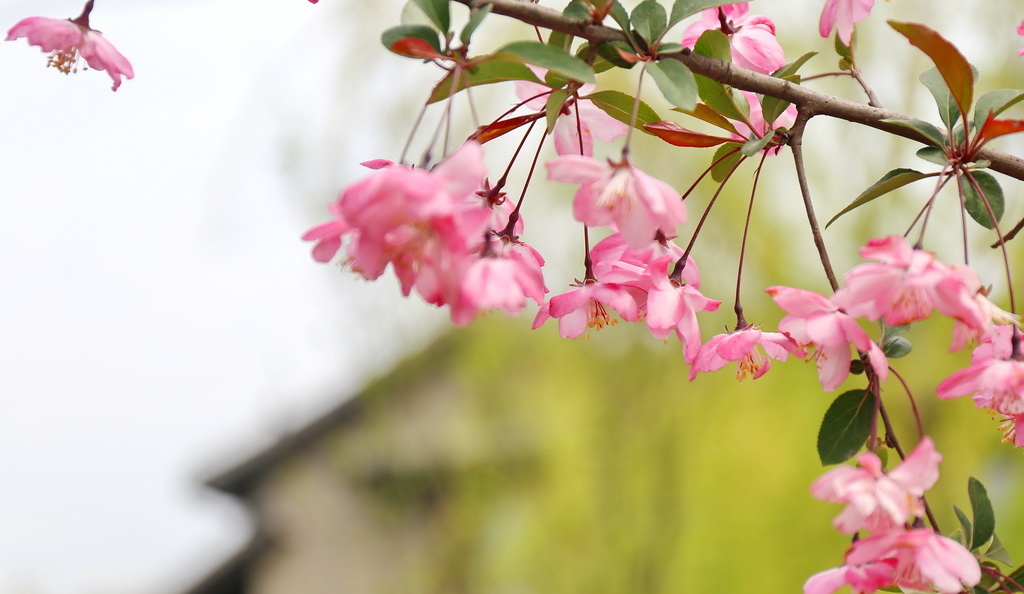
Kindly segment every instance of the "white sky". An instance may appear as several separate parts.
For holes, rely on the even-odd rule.
[[[404,349],[374,362],[354,360],[347,342],[371,357],[385,339],[370,340],[345,302],[386,299],[395,288],[358,282],[333,269],[313,263],[298,235],[322,217],[335,189],[357,172],[356,162],[398,151],[400,139],[351,146],[351,161],[340,166],[339,148],[324,137],[368,136],[363,126],[338,123],[329,108],[339,81],[330,71],[338,59],[339,2],[212,0],[138,3],[127,0],[97,0],[91,21],[130,59],[137,75],[112,94],[106,73],[88,71],[65,77],[45,66],[45,55],[22,40],[0,45],[0,299],[0,592],[170,592],[197,578],[245,540],[245,522],[235,506],[199,488],[199,479],[293,429],[363,380],[353,369],[379,370]],[[26,16],[74,17],[82,10],[80,0],[0,1],[0,26],[5,30]],[[379,3],[392,15],[400,2]]]

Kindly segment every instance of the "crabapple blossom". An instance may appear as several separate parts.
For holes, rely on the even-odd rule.
[[[609,315],[608,308],[617,311],[624,321],[638,321],[640,314],[640,301],[643,293],[632,287],[611,283],[602,283],[592,279],[588,279],[575,285],[574,289],[553,297],[541,307],[533,323],[532,329],[540,328],[550,317],[558,318],[559,334],[564,338],[577,338],[589,328],[599,330],[608,325],[614,325],[617,321]]]
[[[628,126],[599,109],[584,96],[594,91],[595,84],[583,84],[576,92],[574,101],[567,102],[562,112],[556,120],[552,133],[556,152],[560,155],[577,155],[592,156],[594,149],[594,137],[607,142],[626,134]],[[546,86],[528,81],[518,80],[515,84],[516,95],[529,108],[541,111],[545,109],[547,96],[553,90]],[[546,73],[545,69],[531,67],[532,71],[543,81]]]
[[[958,542],[937,534],[929,528],[920,528],[902,532],[893,532],[873,536],[856,541],[847,551],[844,566],[824,571],[809,578],[804,586],[804,594],[830,594],[848,584],[857,593],[871,593],[894,586],[909,589],[938,592],[942,594],[957,594],[977,584],[981,578],[981,570],[976,558]]]
[[[705,297],[699,291],[699,276],[696,283],[691,284],[681,276],[677,278],[670,276],[668,266],[677,260],[671,256],[664,256],[651,263],[649,270],[652,285],[648,291],[646,309],[646,322],[653,336],[657,338],[666,338],[673,330],[682,343],[684,359],[687,364],[693,365],[701,345],[702,338],[696,315],[698,311],[715,312],[722,302]],[[695,264],[688,258],[683,273],[689,268],[695,269]]]
[[[729,36],[732,61],[744,68],[765,74],[771,74],[785,65],[784,53],[775,35],[775,26],[772,20],[766,16],[749,14],[748,2],[739,2],[701,11],[701,20],[692,24],[685,29],[681,45],[692,49],[700,36],[705,32],[711,30],[719,30]]]
[[[972,296],[982,316],[982,326],[974,327],[958,319],[954,319],[953,340],[950,348],[950,352],[959,350],[971,343],[979,343],[993,330],[993,324],[1002,325],[1019,323],[1020,317],[1004,310],[995,305],[988,297],[988,289],[983,287],[977,273],[967,266],[950,266],[952,273],[961,280],[968,294]]]
[[[986,317],[960,276],[943,263],[937,261],[933,253],[911,247],[903,236],[891,236],[883,239],[872,239],[860,252],[862,257],[878,261],[858,265],[845,275],[845,290],[833,296],[833,302],[853,317],[864,316],[871,320],[881,319],[889,326],[904,325],[927,318],[935,308],[942,314],[960,321],[972,328],[986,328]]]
[[[840,39],[845,45],[849,46],[851,42],[855,23],[865,19],[869,15],[875,0],[827,0],[823,8],[819,23],[819,32],[822,37],[828,38],[835,28]]]
[[[133,69],[127,59],[108,41],[98,32],[89,27],[89,16],[94,2],[90,0],[86,5],[81,15],[74,19],[63,20],[44,17],[29,17],[20,21],[9,30],[6,39],[10,41],[25,37],[31,45],[37,45],[45,52],[49,52],[48,65],[56,68],[66,74],[77,72],[80,59],[84,59],[88,66],[95,70],[106,71],[113,81],[112,90],[116,91],[122,82],[122,77],[132,79],[134,75]]]
[[[738,133],[737,137],[743,141],[760,138],[773,133],[776,128],[789,128],[795,123],[797,116],[797,108],[791,104],[771,123],[764,120],[761,104],[756,94],[748,91],[740,91],[746,99],[749,107],[749,113],[747,117],[747,121],[731,120]],[[783,145],[779,144],[762,149],[776,154],[780,151]]]
[[[590,226],[615,225],[630,248],[641,249],[650,245],[659,231],[666,235],[674,235],[676,227],[686,221],[686,209],[679,194],[666,183],[650,176],[634,166],[625,158],[619,162],[604,162],[582,155],[563,155],[546,162],[550,180],[581,184],[573,203],[574,218]]]
[[[859,468],[841,466],[827,472],[811,485],[811,494],[820,500],[846,504],[846,508],[832,522],[836,529],[845,534],[853,534],[863,529],[877,533],[900,531],[909,520],[924,515],[923,493],[935,483],[938,477],[938,464],[943,457],[935,451],[933,440],[925,436],[908,457],[888,473],[883,472],[881,460],[874,452],[863,452],[858,458]]]
[[[778,325],[779,330],[788,333],[802,348],[814,347],[820,382],[826,391],[832,391],[845,381],[850,372],[850,346],[867,355],[869,363],[879,379],[884,381],[888,374],[888,366],[885,355],[853,318],[846,314],[832,301],[811,291],[781,286],[774,286],[765,289],[787,314]]]
[[[469,264],[461,283],[461,297],[452,307],[452,315],[456,325],[470,322],[477,311],[487,309],[503,309],[512,314],[517,314],[524,308],[526,298],[533,299],[539,306],[544,300],[545,289],[541,267],[543,260],[538,261],[539,255],[530,248],[525,251],[517,251],[515,256],[508,255],[488,254],[474,260]],[[499,240],[490,239],[488,245]],[[485,246],[485,252],[489,252],[491,248]]]
[[[770,359],[785,361],[790,354],[803,358],[805,351],[787,334],[776,332],[763,332],[752,325],[732,332],[717,335],[701,346],[690,368],[690,381],[694,379],[699,372],[717,371],[733,360],[737,362],[737,378],[743,380],[748,374],[757,379],[766,373],[770,367],[770,361],[761,352],[761,348]]]

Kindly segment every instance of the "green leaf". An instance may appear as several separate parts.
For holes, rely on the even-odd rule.
[[[517,41],[502,47],[495,55],[496,57],[515,56],[527,63],[545,68],[550,71],[584,83],[596,83],[596,78],[590,66],[583,61],[561,49],[543,43],[532,41]]]
[[[962,543],[966,548],[973,539],[973,528],[971,523],[964,512],[958,507],[954,505],[953,508],[959,522],[962,528],[962,533],[963,539]]]
[[[698,39],[694,46],[694,52],[711,58],[726,62],[731,62],[731,50],[728,37],[720,31],[716,30],[709,30],[702,34]]]
[[[452,71],[439,82],[428,99],[428,103],[433,103],[444,99],[466,88],[482,85],[513,80],[525,80],[531,82],[542,83],[531,70],[520,61],[495,59],[494,57],[485,57],[466,71]]]
[[[890,326],[880,321],[882,329],[882,340],[884,342],[894,337],[899,336],[907,332],[911,328],[910,324],[895,326]]]
[[[942,149],[931,146],[920,148],[916,153],[919,158],[937,165],[944,166],[948,164],[949,160],[945,153]]]
[[[623,58],[622,53],[629,55],[634,55],[634,51],[626,42],[620,41],[612,41],[601,44],[597,46],[597,52],[599,56],[614,65],[621,68],[628,69],[632,68],[636,62],[630,62]],[[619,50],[623,50],[621,54]]]
[[[930,91],[936,103],[940,118],[948,130],[952,130],[956,123],[959,117],[959,109],[955,99],[950,92],[945,81],[937,68],[933,68],[920,75],[919,79]]]
[[[886,357],[891,359],[904,357],[912,351],[913,347],[912,343],[904,337],[900,336],[895,336],[883,342],[882,350]]]
[[[618,91],[607,90],[595,92],[584,97],[589,100],[597,107],[613,118],[628,125],[630,121],[635,99],[627,94]],[[637,129],[643,130],[643,125],[659,121],[662,119],[649,105],[641,100],[637,113],[635,125]]]
[[[796,60],[784,66],[771,75],[778,78],[786,78],[796,74],[801,67],[810,59],[815,56],[818,52],[807,52]]]
[[[673,26],[682,20],[690,16],[707,9],[729,4],[732,0],[675,0],[672,7],[668,23],[669,27]]]
[[[488,4],[480,8],[476,8],[472,9],[468,22],[462,30],[460,34],[460,40],[463,45],[468,45],[473,34],[485,18],[491,11],[492,5]]]
[[[695,108],[697,101],[697,86],[693,75],[689,68],[677,60],[668,59],[648,64],[646,69],[651,75],[665,98],[674,106],[684,110],[691,110]]]
[[[993,538],[991,544],[983,554],[982,556],[989,559],[1002,563],[1005,565],[1010,566],[1013,564],[1011,558],[999,538],[997,534],[993,533]]]
[[[561,114],[561,109],[570,96],[569,92],[565,90],[556,90],[550,94],[545,105],[545,111],[547,128],[547,132],[551,133],[557,119]]]
[[[973,171],[965,174],[968,178],[973,178],[981,190],[990,207],[997,223],[1001,218],[1004,211],[1004,197],[1002,189],[995,177],[985,171]],[[994,225],[988,209],[987,209],[981,196],[969,179],[964,179],[962,185],[965,208],[972,218],[987,229],[993,229]]]
[[[1024,592],[1024,566],[1021,566],[1011,573],[1006,581],[1007,585],[1012,592]]]
[[[901,187],[927,177],[932,177],[939,174],[935,173],[926,174],[912,169],[898,168],[887,173],[879,180],[862,193],[850,204],[830,219],[826,225],[826,228],[841,216],[881,196]]]
[[[682,110],[674,107],[672,111],[677,111],[699,119],[734,134],[739,135],[739,134],[732,122],[716,112],[703,103],[698,103],[692,110]]]
[[[572,19],[586,21],[590,21],[590,10],[585,2],[581,0],[574,0],[569,3],[563,11],[563,16]]]
[[[871,424],[875,411],[875,397],[867,390],[852,390],[839,395],[826,412],[819,431],[817,442],[818,455],[823,465],[837,464],[846,461],[858,452],[869,437]]]
[[[774,135],[775,134],[766,134],[764,137],[750,140],[743,144],[741,150],[742,155],[748,157],[752,157],[766,147],[771,141]]]
[[[450,26],[450,13],[449,8],[450,0],[413,0],[416,4],[422,10],[441,33],[447,33]]]
[[[667,28],[667,17],[665,9],[657,0],[644,0],[634,8],[631,18],[634,31],[650,45],[660,38]]]
[[[998,115],[1010,107],[1024,99],[1024,91],[1009,89],[1000,89],[987,92],[980,96],[975,106],[974,117],[974,123],[976,128],[980,129],[984,124],[990,113],[993,117]]]
[[[730,175],[740,161],[745,158],[740,151],[740,145],[736,143],[728,143],[719,147],[714,154],[712,159],[712,163],[719,162],[711,168],[711,176],[714,181],[721,183]]]
[[[440,53],[441,49],[437,32],[431,27],[424,25],[399,25],[388,29],[383,32],[381,36],[381,42],[389,50],[400,40],[406,38],[413,38],[420,39],[429,43],[431,47]]]
[[[762,114],[764,121],[772,125],[778,118],[789,106],[790,102],[779,99],[775,97],[767,96],[762,96],[760,100],[761,102]],[[799,84],[801,78],[797,75],[789,75],[783,79]]]
[[[726,142],[736,142],[733,138],[714,136],[692,131],[684,128],[673,122],[667,121],[660,121],[643,125],[645,130],[675,146],[704,148],[719,145]]]
[[[991,591],[989,589],[981,587],[982,586],[974,586],[973,588],[972,586],[971,594],[991,594]]]
[[[841,59],[841,64],[843,60],[852,63],[853,57],[852,47],[844,44],[838,35],[834,35],[834,47],[837,54]],[[851,38],[851,46],[853,40]]]
[[[548,38],[547,44],[567,52],[571,49],[572,43],[574,36],[558,31],[551,31],[551,32]]]
[[[625,9],[620,2],[614,1],[611,7],[609,14],[622,30],[627,32],[630,31],[631,27],[629,16]]]
[[[930,58],[937,68],[957,104],[959,113],[966,116],[972,106],[974,78],[972,67],[955,46],[935,31],[920,23],[899,22],[891,20],[887,22],[898,32],[905,36],[911,44],[920,49]]]
[[[708,107],[727,118],[741,121],[746,119],[749,112],[749,107],[742,95],[738,96],[746,110],[742,110],[732,89],[718,82],[698,74],[695,78],[699,97]]]
[[[887,118],[878,121],[894,124],[903,127],[909,128],[916,131],[935,146],[942,147],[945,143],[945,138],[942,132],[934,125],[924,121],[913,119]]]
[[[994,512],[986,490],[983,484],[974,477],[969,477],[968,484],[968,492],[971,503],[974,526],[973,537],[969,549],[973,550],[985,544],[991,539],[994,532],[995,524]]]

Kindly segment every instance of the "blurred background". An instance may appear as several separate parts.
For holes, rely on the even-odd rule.
[[[132,62],[137,76],[112,94],[107,74],[87,71],[66,77],[45,66],[45,55],[20,40],[0,45],[0,144],[0,477],[0,593],[353,592],[795,592],[810,573],[839,564],[848,541],[828,526],[838,508],[810,498],[807,485],[822,472],[814,447],[818,424],[832,397],[821,393],[812,365],[790,361],[755,382],[737,383],[728,371],[689,382],[675,341],[665,345],[625,323],[574,342],[559,339],[553,324],[531,333],[529,320],[490,314],[466,329],[452,330],[445,312],[401,297],[391,278],[368,284],[335,267],[315,265],[299,235],[327,217],[325,206],[341,187],[364,174],[360,160],[397,158],[423,98],[440,72],[386,52],[376,39],[397,21],[403,2],[183,0],[145,3],[99,0],[91,20]],[[956,524],[950,504],[967,508],[966,477],[971,472],[987,485],[997,511],[997,531],[1018,564],[1023,558],[1020,452],[1000,443],[996,424],[967,400],[937,403],[933,387],[968,358],[946,352],[951,326],[937,320],[910,332],[916,350],[900,364],[944,460],[941,480],[929,497],[945,530]],[[953,40],[980,70],[979,90],[1023,87],[1014,28],[1023,16],[995,3],[968,0],[955,11],[928,11],[913,3],[879,3],[872,18],[859,26],[861,67],[887,106],[937,122],[927,91],[915,79],[929,64],[885,25],[886,18],[923,21]],[[781,314],[760,288],[776,283],[828,290],[809,241],[788,151],[768,161],[760,183],[743,293],[747,318],[771,329]],[[804,139],[819,216],[826,220],[892,167],[931,167],[913,157],[915,144],[817,118]],[[722,312],[701,320],[706,336],[734,323],[730,314],[741,219],[754,171],[747,164],[724,194],[694,252],[704,275],[704,293],[723,300]],[[567,223],[571,187],[536,184],[525,237],[549,258],[546,283],[557,294],[580,274],[578,237]],[[903,232],[931,188],[912,188],[841,219],[826,234],[838,272],[857,264],[856,248],[870,237]],[[817,50],[805,73],[833,71],[831,44],[815,35],[821,1],[758,0],[752,10],[773,16],[788,59]],[[633,155],[649,172],[685,189],[711,155],[638,139]],[[9,27],[26,16],[74,17],[81,1],[0,0],[0,21]],[[957,221],[951,195],[926,244],[951,263],[962,257],[957,243],[939,235]],[[985,249],[971,261],[1006,306],[999,261]],[[478,36],[479,52],[524,30],[491,16]],[[515,101],[510,88],[496,87],[475,93],[480,111],[495,115]],[[915,440],[905,399],[894,384],[885,390],[906,441]],[[861,99],[851,80],[815,80],[813,88]],[[1008,226],[1024,215],[1016,183],[1005,182]],[[496,143],[489,165],[496,172],[511,144]],[[714,188],[703,185],[690,208],[691,220]],[[970,241],[980,247],[991,240],[975,226]],[[1023,147],[1011,137],[999,147],[1019,154]],[[646,97],[665,117],[666,105],[653,92]],[[441,115],[437,107],[426,115],[429,130]]]

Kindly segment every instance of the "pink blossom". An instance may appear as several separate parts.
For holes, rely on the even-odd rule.
[[[927,318],[934,309],[973,328],[981,328],[986,326],[985,315],[959,275],[943,264],[935,260],[934,254],[920,249],[913,249],[902,236],[892,236],[882,239],[872,239],[860,252],[862,257],[878,261],[858,265],[845,275],[846,288],[833,297],[833,302],[854,317],[864,316],[871,320],[881,319],[890,326],[904,325]]]
[[[789,128],[796,122],[797,110],[795,105],[790,104],[772,123],[764,120],[761,104],[756,94],[746,91],[740,91],[746,99],[749,107],[749,114],[746,121],[731,120],[739,134],[738,138],[744,141],[765,137],[766,135],[773,134],[776,128]],[[776,145],[763,150],[772,151],[777,154],[783,145]]]
[[[578,89],[575,101],[568,102],[556,121],[552,131],[556,152],[560,155],[576,155],[593,156],[594,137],[604,141],[610,141],[626,134],[629,126],[611,117],[584,96],[594,91],[595,84],[584,84]],[[516,93],[519,99],[526,102],[526,106],[536,110],[543,110],[552,88],[528,81],[518,80],[515,86]],[[547,70],[535,67],[530,68],[543,81]]]
[[[733,360],[738,363],[737,378],[743,380],[749,374],[756,380],[770,369],[770,361],[764,356],[783,361],[791,354],[800,357],[804,356],[804,351],[787,334],[775,332],[763,332],[752,325],[742,329],[712,337],[708,342],[701,346],[690,368],[690,380],[694,380],[698,372],[717,371]]]
[[[778,327],[780,331],[788,333],[802,348],[814,347],[820,382],[826,391],[833,391],[846,380],[850,371],[850,349],[851,345],[859,351],[868,355],[868,360],[877,377],[882,380],[887,379],[888,367],[885,355],[853,318],[842,311],[829,299],[810,291],[782,286],[773,286],[766,290],[781,308],[789,314],[781,320]]]
[[[462,298],[452,305],[452,317],[456,324],[464,324],[470,321],[478,310],[491,309],[503,309],[512,314],[518,314],[523,308],[527,298],[533,299],[539,306],[544,300],[545,288],[540,264],[528,250],[516,256],[486,255],[476,259],[469,264],[461,283]]]
[[[25,37],[31,45],[37,45],[45,52],[50,52],[47,64],[66,74],[78,71],[79,58],[84,59],[90,68],[107,72],[113,81],[112,90],[116,91],[121,84],[122,76],[128,79],[134,78],[134,72],[129,62],[97,31],[89,27],[89,15],[94,3],[90,0],[86,5],[82,15],[72,20],[64,20],[41,17],[29,17],[20,21],[9,30],[6,40],[10,41]]]
[[[855,23],[867,18],[874,4],[874,0],[827,0],[819,21],[819,32],[822,37],[828,38],[834,28],[843,44],[849,46],[851,42]]]
[[[686,211],[680,195],[667,184],[634,167],[625,159],[620,162],[604,162],[582,155],[564,155],[547,162],[550,180],[581,184],[573,203],[574,218],[586,224],[593,226],[615,225],[630,248],[642,249],[650,245],[659,231],[668,236],[674,236],[676,227],[686,221]]]
[[[635,288],[611,283],[602,283],[595,280],[589,280],[579,284],[573,289],[563,294],[555,296],[542,306],[535,319],[532,328],[538,328],[551,317],[558,318],[559,333],[564,338],[577,338],[589,329],[600,330],[606,326],[616,324],[617,320],[608,313],[609,308],[619,313],[624,321],[638,321],[640,313],[639,296]]]
[[[772,20],[765,16],[748,14],[748,2],[740,2],[702,11],[701,20],[687,27],[681,42],[684,47],[693,48],[700,35],[709,30],[719,30],[729,36],[730,42],[732,61],[743,68],[766,74],[771,74],[785,65],[784,53],[775,35],[775,26]]]
[[[1017,30],[1017,34],[1020,35],[1024,35],[1024,21],[1022,21],[1022,23],[1018,26]],[[1023,48],[1019,50],[1018,51],[1018,55],[1024,55],[1024,48]]]
[[[967,292],[973,299],[981,315],[982,324],[976,327],[958,319],[954,321],[953,340],[950,348],[951,352],[961,349],[971,343],[981,342],[992,330],[994,324],[1015,324],[1019,322],[1020,317],[1004,310],[995,305],[988,297],[988,289],[983,287],[977,273],[965,266],[950,266],[951,270],[964,286]]]
[[[943,457],[935,451],[932,439],[925,437],[904,461],[887,473],[883,472],[881,460],[872,452],[862,453],[858,458],[859,468],[841,466],[827,472],[811,485],[811,492],[814,497],[826,501],[846,504],[846,508],[835,519],[833,523],[836,529],[845,534],[853,534],[863,529],[877,533],[901,531],[907,522],[924,514],[923,493],[935,483],[938,477],[938,464]]]
[[[646,322],[653,336],[657,338],[666,338],[673,330],[682,343],[685,363],[692,365],[697,356],[702,340],[696,314],[699,311],[711,312],[717,310],[722,302],[704,297],[699,291],[699,276],[695,274],[697,281],[694,285],[686,281],[682,274],[677,278],[670,277],[669,266],[674,264],[677,259],[671,256],[665,256],[653,261],[649,268],[649,273],[652,283],[647,295],[646,312]],[[683,274],[690,267],[696,272],[696,265],[688,258]]]
[[[938,398],[947,399],[973,394],[976,406],[990,408],[1004,415],[1013,416],[1024,414],[1024,362],[1016,360],[1004,360],[994,359],[972,365],[956,372],[936,387]]]

